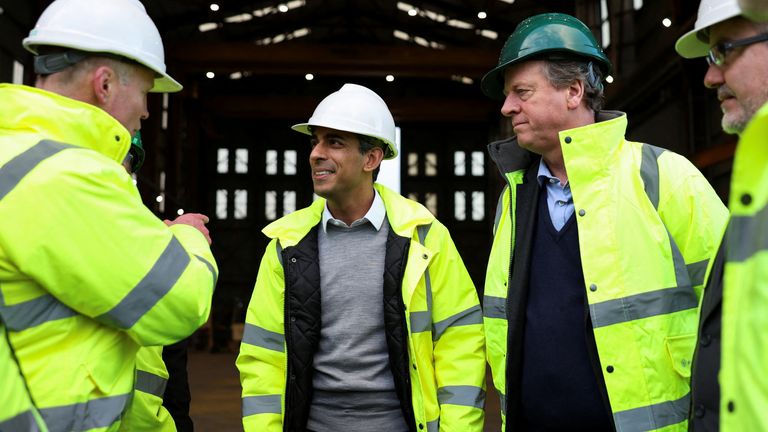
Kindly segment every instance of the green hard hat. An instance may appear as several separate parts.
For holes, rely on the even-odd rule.
[[[608,74],[611,68],[611,63],[587,26],[575,17],[560,13],[546,13],[527,18],[520,23],[509,37],[502,49],[498,65],[482,78],[481,87],[484,94],[495,99],[503,99],[504,71],[508,66],[525,60],[540,59],[570,59],[581,57],[588,61],[594,59],[604,75]]]

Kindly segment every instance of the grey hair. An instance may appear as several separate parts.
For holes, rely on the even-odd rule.
[[[596,112],[600,111],[603,106],[605,97],[604,96],[603,75],[601,70],[592,62],[565,60],[548,60],[543,63],[545,63],[544,72],[551,85],[558,89],[563,89],[578,80],[584,82],[585,92],[584,97],[588,107]]]

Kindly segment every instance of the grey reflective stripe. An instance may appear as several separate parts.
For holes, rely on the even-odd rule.
[[[501,217],[503,210],[502,205],[503,207],[503,199],[507,190],[510,186],[506,184],[500,195],[497,203],[495,216],[493,228],[493,235],[495,236]]]
[[[489,318],[507,319],[506,314],[506,298],[496,297],[485,295],[483,298],[483,316]]]
[[[430,432],[439,432],[439,425],[440,423],[439,418],[438,420],[427,422],[427,431]]]
[[[218,274],[215,268],[209,261],[198,255],[194,255],[198,260],[202,262],[207,266],[213,277],[213,288],[215,292],[216,283],[217,285]]]
[[[666,150],[646,144],[642,144],[642,156],[641,169],[640,173],[643,180],[646,194],[655,208],[658,208],[659,200],[659,171],[657,158]]]
[[[275,414],[281,414],[282,411],[281,406],[281,395],[277,394],[273,395],[249,396],[242,398],[242,415],[245,417],[256,414],[262,414],[266,413]]]
[[[168,380],[158,375],[142,370],[136,370],[136,378],[135,389],[161,398],[163,397]]]
[[[726,233],[727,239],[727,245],[726,249],[728,262],[742,262],[747,260],[757,253],[768,249],[768,236],[761,236],[755,235],[768,218],[768,205],[752,216],[732,216]]]
[[[497,389],[496,388],[500,401],[500,407],[502,414],[506,415],[506,395]]]
[[[432,330],[431,313],[430,311],[418,311],[410,313],[410,327],[411,333],[419,333],[428,331]]]
[[[597,328],[630,321],[697,308],[698,304],[697,298],[690,286],[683,286],[658,290],[607,301],[590,305],[590,311],[593,327]]]
[[[440,321],[434,324],[433,341],[437,341],[450,327],[465,326],[469,325],[482,324],[482,312],[479,305],[475,305],[450,317]]]
[[[40,430],[35,420],[35,417],[31,410],[27,410],[9,419],[0,422],[0,431],[17,432],[38,432]]]
[[[86,431],[91,429],[109,427],[119,420],[129,398],[130,394],[95,399],[82,403],[56,407],[40,409],[40,413],[48,427],[50,432]]]
[[[175,236],[171,241],[145,277],[111,310],[96,318],[100,321],[112,326],[123,329],[131,328],[145,314],[173,287],[190,262],[189,256]]]
[[[682,398],[674,401],[668,401],[653,405],[614,413],[614,422],[618,431],[640,431],[655,430],[680,423],[687,419],[690,402],[690,393]]]
[[[427,311],[416,311],[410,313],[410,329],[411,333],[418,333],[433,330],[432,325],[432,295],[430,273],[428,268],[426,268],[424,278],[425,276],[426,297]],[[431,227],[431,223],[428,225],[421,225],[417,227],[417,233],[419,238],[420,244],[424,245],[426,237]]]
[[[689,275],[690,281],[693,286],[703,285],[707,267],[708,269],[709,260],[704,260],[698,262],[692,263],[687,265],[687,272]]]
[[[281,246],[279,241],[277,241],[276,244],[276,248],[277,258],[281,266],[283,266],[282,251],[283,250]]]
[[[74,147],[75,146],[60,143],[48,140],[43,140],[15,157],[0,168],[0,200],[4,198],[10,191],[16,187],[23,177],[24,177],[42,161],[65,149]]]
[[[0,302],[0,316],[10,330],[18,332],[34,327],[47,322],[71,317],[78,314],[50,294],[44,294],[43,296],[18,304],[6,306]]]
[[[438,388],[438,400],[441,405],[446,404],[473,407],[483,409],[485,400],[485,392],[482,388],[473,386],[447,386]]]
[[[246,322],[245,325],[242,342],[251,345],[278,352],[284,352],[284,347],[285,339],[283,334],[273,332]]]

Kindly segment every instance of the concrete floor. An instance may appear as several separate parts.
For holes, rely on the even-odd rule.
[[[236,353],[222,353],[210,354],[206,352],[190,351],[188,368],[191,391],[192,395],[191,416],[194,422],[196,432],[219,432],[242,431],[240,412],[240,396],[241,392],[237,370],[235,366]],[[491,389],[488,393],[486,404],[487,416],[485,430],[496,432],[500,431],[499,404],[498,396],[495,391]],[[493,389],[489,379],[488,388]]]

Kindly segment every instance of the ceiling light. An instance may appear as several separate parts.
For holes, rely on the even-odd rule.
[[[158,195],[156,198],[156,202],[161,203],[163,201],[163,197],[162,195]]]
[[[177,212],[178,215],[180,216],[184,214],[184,210],[182,209],[178,209]]]
[[[278,7],[278,10],[283,13],[288,12],[289,8],[288,6],[284,4],[280,4]]]
[[[305,75],[305,79],[308,81],[310,81],[314,79],[314,75],[310,73],[308,73]]]
[[[418,10],[415,8],[413,8],[408,11],[408,15],[412,17],[417,15],[418,14]]]
[[[481,12],[478,12],[477,16],[479,19],[483,19],[487,18],[487,13],[483,11],[479,11]]]
[[[206,73],[206,77],[210,79],[213,79],[215,77],[215,73],[211,71],[210,71]]]
[[[610,75],[608,75],[605,79],[606,82],[610,84],[614,82],[614,78]]]
[[[234,72],[229,75],[229,78],[233,80],[237,80],[242,78],[243,77],[243,73],[238,71],[239,72]]]
[[[207,22],[209,23],[204,23],[199,25],[198,28],[200,32],[205,32],[213,30],[219,27],[218,23],[212,22]]]
[[[219,5],[215,3],[211,3],[209,7],[210,7],[210,10],[215,12],[219,10]]]
[[[662,21],[663,26],[668,28],[670,27],[672,23],[670,19],[668,18],[664,18]]]
[[[387,75],[386,78],[385,78],[387,82],[393,82],[395,78],[394,76],[390,74],[391,75]]]

